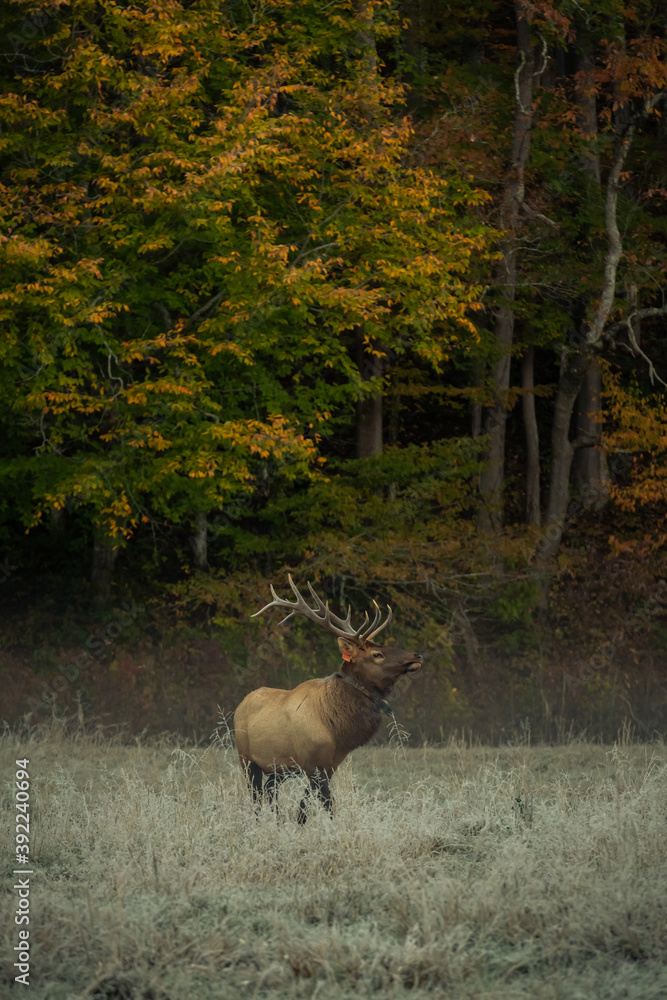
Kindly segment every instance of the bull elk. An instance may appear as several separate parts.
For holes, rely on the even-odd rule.
[[[297,602],[281,599],[271,585],[272,601],[255,614],[261,614],[273,607],[290,610],[280,625],[296,615],[302,615],[320,625],[337,638],[342,660],[340,669],[328,677],[307,680],[291,690],[262,687],[248,694],[234,714],[236,746],[242,766],[256,802],[266,793],[272,802],[282,780],[290,774],[304,771],[314,792],[331,814],[332,806],[329,779],[351,751],[367,743],[378,730],[382,713],[393,714],[385,699],[401,676],[419,670],[422,660],[421,654],[376,644],[374,638],[393,620],[390,606],[385,621],[376,601],[372,623],[367,612],[360,628],[352,627],[350,607],[346,619],[336,616],[317,595],[309,582],[308,589],[316,607],[311,609],[289,576],[287,577]],[[298,822],[305,822],[305,806],[302,800]]]

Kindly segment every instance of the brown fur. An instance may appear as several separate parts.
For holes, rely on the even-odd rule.
[[[261,772],[282,776],[300,769],[308,776],[314,788],[320,775],[317,789],[330,809],[330,797],[326,782],[351,751],[367,743],[379,728],[382,712],[371,696],[387,697],[401,676],[419,669],[422,658],[420,654],[391,647],[382,647],[369,640],[360,644],[339,637],[339,647],[344,658],[341,672],[350,675],[369,695],[335,675],[306,681],[291,690],[260,688],[248,694],[235,711],[234,724],[237,750],[243,767],[256,795],[261,793]],[[276,777],[270,789],[275,789]]]

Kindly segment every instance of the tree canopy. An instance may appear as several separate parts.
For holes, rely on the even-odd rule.
[[[29,44],[20,46],[20,30],[30,5],[15,2],[6,8],[4,29],[15,46],[2,103],[3,115],[3,406],[16,438],[2,472],[23,483],[21,511],[27,525],[71,499],[90,511],[94,525],[114,540],[130,536],[140,524],[158,517],[175,523],[220,509],[232,497],[257,489],[259,470],[269,459],[289,478],[317,475],[319,436],[367,390],[350,345],[356,330],[370,353],[424,358],[437,372],[454,349],[470,349],[477,336],[470,309],[479,303],[480,285],[469,279],[470,260],[484,255],[488,240],[482,221],[470,213],[485,198],[463,175],[451,180],[409,162],[412,127],[395,113],[402,87],[365,67],[358,15],[348,3],[276,2],[245,9],[241,5],[158,3],[138,6],[78,1],[66,6],[48,5]],[[392,20],[377,17],[373,38],[395,32]]]

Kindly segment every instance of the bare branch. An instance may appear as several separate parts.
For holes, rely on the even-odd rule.
[[[647,362],[650,381],[652,385],[657,381],[663,386],[667,388],[667,383],[659,377],[651,360],[638,345],[632,323],[633,318],[632,316],[627,319],[626,323],[630,345],[633,353],[637,354]],[[662,312],[667,313],[667,309]]]
[[[605,331],[605,336],[611,339],[619,332],[626,329],[628,324],[633,322],[656,317],[667,316],[667,305],[660,307],[646,307],[634,311],[627,317],[610,325]]]
[[[542,61],[541,65],[533,74],[534,77],[539,77],[544,73],[548,60],[548,46],[545,38],[539,31],[538,33],[541,43],[541,50],[540,54]]]
[[[605,210],[605,223],[609,244],[605,262],[602,292],[592,323],[586,334],[586,342],[590,345],[596,345],[604,335],[605,326],[612,308],[615,295],[617,268],[623,252],[623,248],[617,220],[617,205],[621,174],[639,122],[650,112],[665,95],[665,91],[660,91],[644,102],[642,112],[629,125],[619,146],[608,177]]]
[[[526,63],[526,57],[523,48],[520,52],[520,60],[514,75],[515,93],[515,97],[516,103],[522,113],[528,115],[531,111],[525,108],[522,103],[520,93],[520,75],[522,70]]]
[[[224,292],[220,291],[213,296],[198,310],[187,319],[185,321],[182,329],[185,330],[202,317],[215,305],[222,299]]]

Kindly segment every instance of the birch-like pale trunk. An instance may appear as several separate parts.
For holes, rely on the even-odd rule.
[[[628,128],[617,150],[607,181],[605,211],[605,223],[608,245],[600,297],[590,323],[586,324],[576,339],[576,343],[567,345],[563,350],[558,388],[556,396],[552,429],[552,460],[547,519],[547,531],[539,546],[538,553],[542,558],[549,558],[555,554],[559,546],[566,517],[570,494],[570,475],[575,448],[582,442],[570,438],[570,427],[574,405],[591,362],[599,353],[606,325],[612,308],[615,295],[617,270],[623,251],[622,243],[617,221],[617,207],[620,176],[637,128],[633,122]]]

